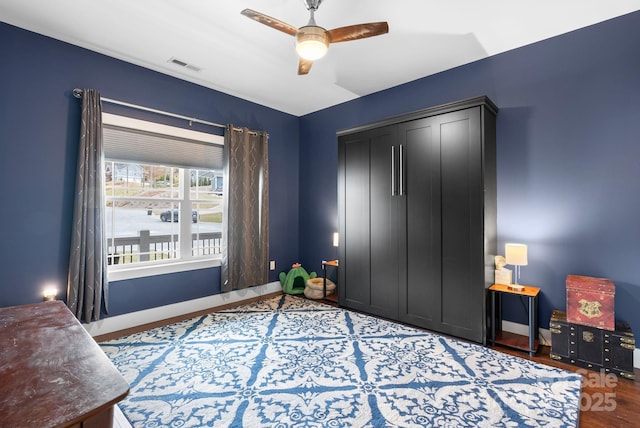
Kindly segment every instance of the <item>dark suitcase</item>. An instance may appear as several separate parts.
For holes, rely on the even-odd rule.
[[[567,322],[565,312],[554,310],[550,321],[551,341],[551,350],[550,357],[555,360],[566,362],[585,368],[599,371],[603,370],[607,373],[612,373],[628,379],[634,379],[633,358],[635,347],[635,340],[629,325],[621,321],[616,321],[616,329],[612,331]]]

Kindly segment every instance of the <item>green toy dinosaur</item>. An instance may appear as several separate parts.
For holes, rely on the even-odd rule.
[[[315,272],[308,273],[299,263],[292,264],[292,268],[286,275],[283,271],[278,275],[283,288],[283,292],[290,294],[303,294],[307,281],[318,276]]]

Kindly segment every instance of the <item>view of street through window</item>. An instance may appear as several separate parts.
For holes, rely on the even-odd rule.
[[[174,167],[110,161],[105,164],[105,232],[108,248],[108,263],[111,265],[215,255],[221,252],[221,229],[223,200],[222,195],[222,173],[211,170],[185,169]],[[180,236],[187,233],[190,238],[182,245]]]
[[[107,221],[106,227],[107,237],[124,237],[137,236],[140,230],[149,230],[152,235],[163,235],[173,233],[177,233],[179,226],[177,222],[165,222],[160,219],[161,212],[169,211],[169,209],[151,209],[151,215],[148,215],[149,210],[146,208],[118,208],[113,222],[108,221],[112,218],[112,207],[107,207],[105,212]],[[210,214],[221,213],[221,207],[212,208],[197,210],[199,221],[192,224],[192,233],[200,232],[198,233],[221,232],[221,223],[217,222],[205,221]]]

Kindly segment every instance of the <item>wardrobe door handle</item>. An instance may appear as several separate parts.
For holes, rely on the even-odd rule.
[[[395,146],[391,146],[391,196],[395,196],[396,194],[396,171],[395,150]]]
[[[403,145],[399,145],[399,179],[398,177],[399,185],[399,195],[403,196],[405,193],[404,184],[404,150]]]

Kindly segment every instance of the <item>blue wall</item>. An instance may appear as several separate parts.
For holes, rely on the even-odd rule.
[[[298,191],[296,181],[298,174],[298,118],[249,102],[14,27],[0,22],[0,50],[2,54],[0,82],[0,200],[3,212],[0,228],[2,255],[0,263],[0,307],[41,301],[44,284],[54,282],[60,290],[66,289],[77,150],[80,127],[80,101],[71,95],[72,88],[95,88],[106,97],[224,124],[229,123],[269,132],[270,206],[270,256],[281,268],[296,261],[298,254]],[[110,288],[110,314],[114,315],[220,293],[220,276],[219,267],[152,278],[113,282]],[[272,272],[270,280],[277,280],[276,272]]]
[[[0,306],[38,302],[45,282],[66,283],[80,105],[70,92],[75,87],[97,88],[107,97],[222,123],[230,122],[270,133],[270,258],[278,261],[278,270],[298,260],[309,270],[320,270],[320,260],[338,257],[330,237],[337,228],[337,154],[336,131],[423,108],[478,95],[488,95],[498,106],[498,228],[500,249],[508,240],[529,244],[529,266],[522,268],[522,282],[542,287],[540,314],[542,327],[546,327],[552,308],[564,309],[564,281],[568,273],[612,278],[617,285],[616,304],[617,317],[629,321],[636,332],[640,331],[640,175],[640,102],[640,12],[635,13],[425,78],[299,118],[0,23],[0,50],[3,54],[0,79],[0,196],[5,220],[0,223],[2,256],[0,264]],[[219,268],[111,284],[112,315],[219,293]],[[517,302],[507,311],[507,319],[524,322],[523,312]]]
[[[541,326],[547,327],[552,309],[565,309],[565,280],[568,273],[611,278],[616,284],[616,316],[629,322],[636,333],[640,331],[640,81],[640,11],[619,18],[531,45],[304,116],[300,121],[300,155],[302,167],[300,181],[300,260],[306,267],[319,265],[320,260],[338,256],[331,244],[331,233],[337,230],[337,154],[336,131],[439,104],[480,95],[488,95],[500,108],[497,127],[498,228],[499,250],[510,240],[529,245],[529,265],[522,268],[521,282],[541,287],[540,316]],[[526,323],[522,305],[514,301],[506,310],[506,319]]]

